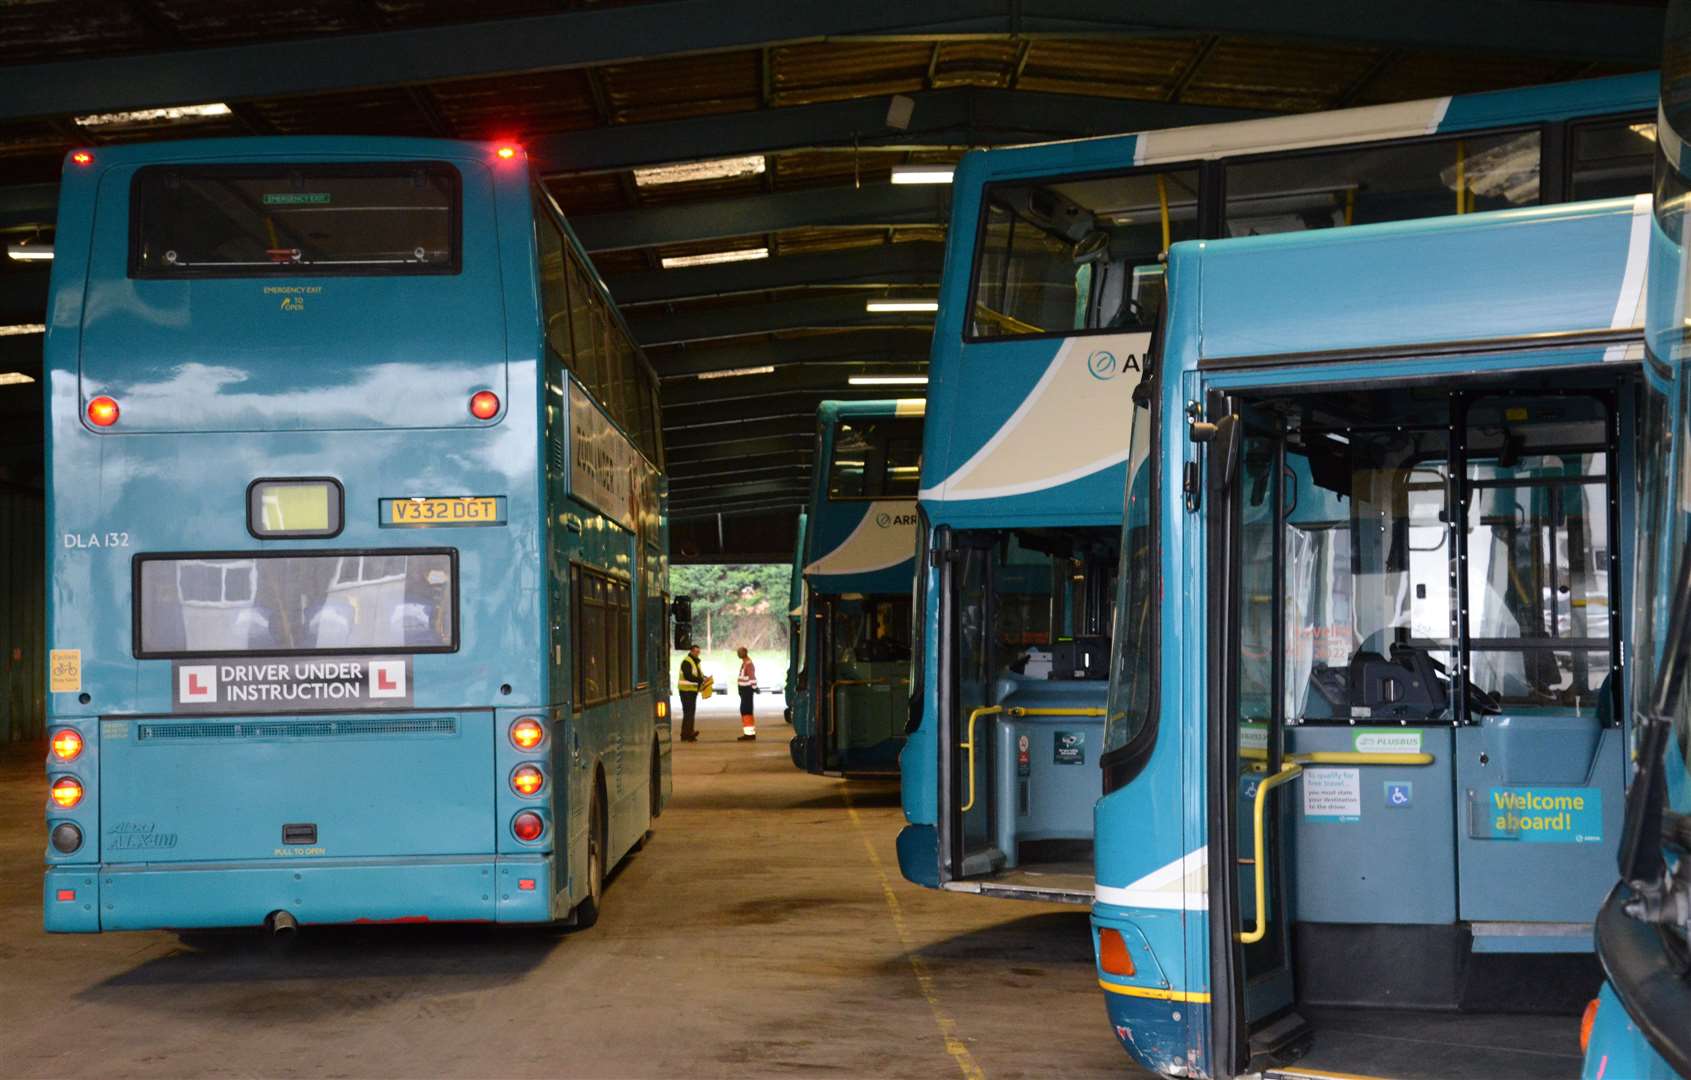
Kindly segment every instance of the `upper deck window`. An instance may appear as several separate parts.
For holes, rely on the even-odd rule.
[[[1150,330],[1162,305],[1163,291],[1161,258],[1171,243],[1198,236],[1198,172],[1187,169],[1108,176],[1062,177],[988,187],[976,259],[969,336],[978,339],[1097,330]]]
[[[1262,235],[1494,210],[1537,204],[1540,200],[1541,148],[1537,130],[1428,141],[1403,142],[1267,157],[1226,166],[1225,235],[1230,237]]]
[[[922,419],[883,417],[846,420],[836,423],[828,493],[831,500],[916,498],[919,486],[922,436]]]
[[[136,172],[131,191],[131,276],[140,278],[378,274],[454,274],[460,269],[460,178],[456,169],[443,163],[395,163],[391,164],[229,165],[149,166]]]

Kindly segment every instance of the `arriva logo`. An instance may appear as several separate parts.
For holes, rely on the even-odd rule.
[[[875,521],[877,526],[884,529],[894,526],[914,526],[916,522],[916,515],[912,513],[895,514],[884,512],[877,514]]]
[[[1127,354],[1125,359],[1119,360],[1115,354],[1107,350],[1097,350],[1088,356],[1087,369],[1092,377],[1101,381],[1108,381],[1129,370],[1137,372],[1141,370],[1139,358],[1133,354]]]

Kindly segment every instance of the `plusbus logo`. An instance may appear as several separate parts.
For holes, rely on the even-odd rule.
[[[913,513],[897,513],[881,512],[875,517],[875,522],[878,527],[883,529],[895,526],[915,526],[917,516]]]
[[[1127,371],[1139,372],[1141,368],[1139,356],[1130,353],[1119,359],[1113,351],[1100,349],[1090,354],[1087,361],[1087,370],[1092,377],[1101,381],[1108,381]]]

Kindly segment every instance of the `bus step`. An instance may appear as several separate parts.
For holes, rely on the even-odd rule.
[[[1289,1010],[1251,1033],[1249,1039],[1250,1060],[1254,1067],[1259,1061],[1265,1064],[1258,1067],[1266,1080],[1271,1075],[1302,1076],[1294,1066],[1282,1064],[1300,1057],[1308,1050],[1312,1035],[1312,1028],[1308,1021],[1294,1010]]]

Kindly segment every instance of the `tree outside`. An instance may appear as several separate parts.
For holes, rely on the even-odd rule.
[[[780,688],[785,682],[789,628],[791,566],[783,564],[708,564],[671,566],[670,588],[673,595],[692,598],[693,640],[702,649],[706,672],[715,675],[719,685],[731,689],[737,668],[733,650],[742,646],[751,651],[761,688]]]

